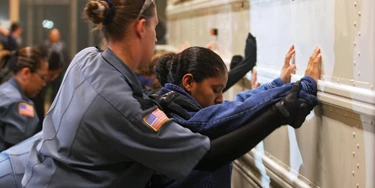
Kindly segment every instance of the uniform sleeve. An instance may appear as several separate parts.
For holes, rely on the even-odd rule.
[[[28,105],[28,107],[32,107],[32,109],[27,109],[25,110],[29,110],[30,113],[33,113],[33,117],[31,117],[31,114],[27,114],[28,111],[25,111],[26,115],[21,115],[19,109],[19,105],[23,102],[19,103],[17,102],[11,104],[3,115],[2,120],[4,128],[4,140],[5,144],[9,147],[14,145],[26,139],[28,135],[27,136],[27,131],[29,123],[32,122],[36,115],[33,106],[29,104],[25,103],[22,103]]]
[[[104,126],[94,127],[101,130],[95,131],[111,143],[117,154],[115,160],[124,160],[124,158],[129,158],[143,165],[177,180],[181,180],[185,178],[207,152],[210,147],[210,142],[209,138],[200,134],[193,133],[188,129],[181,126],[172,120],[167,118],[164,113],[154,106],[150,99],[137,99],[133,97],[127,97],[120,103],[117,99],[118,104],[109,104],[105,101],[113,101],[110,99],[103,99],[99,98],[94,101],[90,109],[86,114],[98,115],[97,109],[110,109],[113,105],[116,109],[117,113],[108,111],[102,113],[107,113],[105,120],[102,118],[96,118],[95,123],[99,125],[107,124]],[[129,96],[129,93],[122,96]],[[94,122],[89,123],[94,125]]]

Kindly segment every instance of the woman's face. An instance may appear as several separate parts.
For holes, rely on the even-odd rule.
[[[145,64],[149,64],[151,60],[154,53],[154,49],[157,41],[156,35],[156,31],[155,29],[159,21],[157,17],[157,13],[156,6],[154,6],[154,16],[150,19],[149,20],[145,27],[146,30],[145,35],[143,42],[142,49],[143,47],[143,52],[142,57],[143,57],[146,59],[142,62],[148,62]]]
[[[219,76],[207,78],[202,81],[198,83],[199,82],[192,81],[192,84],[188,85],[184,84],[185,90],[187,90],[191,95],[203,108],[216,104],[222,103],[223,101],[223,89],[225,88],[228,78],[227,72],[220,74]]]
[[[48,62],[45,60],[41,60],[41,65],[39,69],[32,73],[30,73],[28,81],[26,84],[25,93],[28,97],[34,97],[45,87],[48,77]]]

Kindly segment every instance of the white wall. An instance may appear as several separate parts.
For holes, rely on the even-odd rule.
[[[307,119],[302,128],[295,130],[285,127],[276,131],[271,135],[259,146],[236,163],[237,167],[234,176],[234,187],[238,186],[251,185],[256,182],[265,186],[273,183],[287,187],[370,187],[375,187],[375,153],[375,23],[375,0],[369,0],[231,0],[194,0],[180,5],[169,5],[167,14],[169,20],[168,27],[169,31],[168,36],[171,45],[177,47],[187,41],[192,45],[198,45],[203,46],[213,39],[209,34],[209,28],[219,28],[219,35],[217,41],[228,49],[221,51],[222,57],[227,60],[234,54],[243,54],[246,35],[250,31],[256,36],[258,44],[258,78],[263,83],[277,77],[281,68],[285,54],[290,46],[294,44],[296,48],[295,61],[297,65],[297,71],[292,80],[296,80],[304,75],[309,57],[315,47],[320,46],[323,54],[322,71],[322,77],[318,84],[318,97],[321,103]],[[262,179],[258,176],[253,175],[262,172],[271,177]],[[256,169],[263,165],[263,169]]]

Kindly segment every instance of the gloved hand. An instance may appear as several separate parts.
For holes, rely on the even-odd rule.
[[[250,58],[249,61],[252,65],[253,68],[256,64],[257,58],[257,42],[255,37],[250,33],[248,33],[248,36],[246,40],[246,44],[244,52],[245,56],[244,57],[245,59]]]
[[[189,119],[190,117],[187,111],[198,111],[202,108],[196,104],[187,97],[176,92],[172,91],[169,92],[162,95],[160,95],[154,94],[150,96],[150,98],[157,102],[165,113],[167,114],[172,112],[175,113],[185,119]]]
[[[314,107],[313,105],[309,105],[304,101],[298,98],[301,86],[301,85],[300,81],[297,81],[294,85],[290,92],[280,101],[275,104],[273,108],[277,110],[280,113],[281,117],[281,122],[284,124],[288,124],[293,127],[296,128],[302,127],[301,126],[305,120],[306,117]]]

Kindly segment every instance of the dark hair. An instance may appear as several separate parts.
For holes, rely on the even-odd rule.
[[[47,57],[47,58],[49,66],[48,70],[56,70],[63,67],[64,63],[63,57],[62,53],[55,50],[51,50]]]
[[[19,28],[21,28],[21,25],[18,23],[12,23],[10,27],[10,33],[12,33],[18,29]]]
[[[0,50],[0,69],[4,68],[8,60],[12,54],[10,51],[6,50]]]
[[[38,49],[40,49],[40,52],[43,57],[46,57],[47,60],[49,65],[49,70],[56,70],[63,67],[64,65],[64,59],[62,53],[56,50],[43,46],[42,46]]]
[[[191,47],[186,49],[180,53],[176,54],[167,54],[160,57],[158,62],[155,68],[156,74],[159,81],[162,86],[167,83],[171,83],[180,86],[184,75],[189,73],[193,75],[193,77],[196,82],[200,82],[207,78],[218,76],[222,73],[226,72],[227,68],[225,64],[221,58],[214,52],[209,49],[201,47]]]
[[[35,72],[40,68],[41,64],[41,60],[44,59],[44,58],[39,51],[31,47],[26,47],[16,51],[15,51],[8,55],[3,56],[3,58],[6,58],[7,63],[6,63],[9,68],[13,73],[17,73],[22,69],[26,67],[30,69],[31,72]]]
[[[145,0],[90,0],[86,5],[84,9],[84,13],[85,17],[93,23],[97,25],[97,28],[101,30],[102,34],[107,41],[110,39],[113,40],[121,40],[125,35],[125,30],[131,22],[135,20],[140,12],[144,4]],[[141,18],[145,18],[147,20],[154,16],[155,12],[153,11],[154,3],[152,3],[147,9],[142,12]]]

